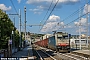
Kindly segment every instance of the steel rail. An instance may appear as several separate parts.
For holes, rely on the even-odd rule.
[[[40,60],[44,60],[43,59],[39,53],[35,50],[38,55],[40,58]]]
[[[51,56],[49,57],[53,59],[54,60],[58,60],[56,59],[49,54],[45,52],[42,50],[41,51],[43,52],[49,56]]]

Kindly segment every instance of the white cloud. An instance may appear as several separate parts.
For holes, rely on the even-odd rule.
[[[11,6],[7,7],[3,4],[0,4],[0,9],[7,11],[5,10],[11,10]]]
[[[87,19],[85,18],[81,18],[81,21],[77,22],[74,22],[75,25],[79,27],[80,25],[81,22],[81,32],[86,32],[87,31],[85,25],[86,27],[87,21]],[[79,32],[79,29],[77,29],[76,32]]]
[[[50,16],[47,22],[56,22],[60,21],[60,17],[58,16],[53,15],[51,16]]]
[[[73,23],[77,26],[79,26],[79,22],[75,22]]]
[[[44,26],[43,27],[41,31],[42,32],[51,32],[55,30],[58,30],[60,27],[60,25],[58,25],[59,21],[60,21],[60,17],[55,15],[51,15]],[[65,24],[63,22],[59,23],[63,25]]]
[[[87,19],[85,18],[80,18],[82,19],[78,22],[74,22],[75,25],[79,26],[81,22],[81,25],[85,25],[87,21]]]
[[[28,0],[26,3],[30,4],[35,3],[40,3],[45,1],[49,1],[48,2],[52,0]]]
[[[52,32],[53,31],[55,26],[57,23],[58,22],[49,22],[45,24],[42,29],[41,32]]]
[[[17,0],[19,4],[21,1],[21,0]]]
[[[83,27],[80,28],[82,29],[78,29],[75,31],[79,33],[79,31],[82,32],[82,33],[88,31]]]
[[[87,5],[87,3],[84,7],[83,13],[86,14],[88,11],[90,14],[90,5]],[[87,11],[87,9],[88,9],[88,10]]]
[[[30,4],[37,6],[35,9],[38,8],[36,9],[43,10],[47,10],[49,7],[52,1],[52,0],[27,0],[27,2],[25,3]],[[58,5],[57,3],[56,9],[63,7],[61,6],[66,4],[69,5],[79,2],[79,0],[59,0]],[[53,2],[51,8],[49,9],[52,9],[54,5],[55,5],[58,0],[53,0]]]
[[[36,9],[29,9],[29,10],[34,12],[34,14],[41,14],[43,10],[38,9],[34,8]]]
[[[56,25],[60,26],[64,26],[64,22],[60,22]]]
[[[41,14],[43,12],[34,12],[34,14]]]
[[[81,18],[81,24],[84,24],[82,25],[86,24],[87,20],[86,18]]]
[[[44,2],[49,3],[51,3],[52,1],[52,0],[29,0],[25,3],[30,4],[38,3],[37,4]],[[80,0],[59,0],[59,2],[57,3],[66,3],[70,4],[71,3],[75,3],[79,1]],[[53,2],[54,3],[56,3],[58,0],[53,0]]]

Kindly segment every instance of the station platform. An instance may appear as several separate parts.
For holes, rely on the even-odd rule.
[[[77,50],[70,53],[72,53],[77,54],[83,56],[87,58],[90,58],[90,50]]]
[[[34,60],[35,58],[33,56],[32,46],[30,46],[32,45],[28,46],[20,51],[18,51],[18,52],[13,54],[12,57],[13,58],[18,58],[20,60]]]

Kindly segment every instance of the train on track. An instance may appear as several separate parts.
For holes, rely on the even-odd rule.
[[[33,43],[36,45],[43,47],[49,48],[53,50],[55,50],[59,52],[70,52],[70,34],[69,34],[65,32],[66,33],[62,32],[58,32],[54,33],[54,34],[50,36],[45,39],[44,39]]]

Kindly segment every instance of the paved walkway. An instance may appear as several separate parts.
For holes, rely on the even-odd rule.
[[[74,51],[72,52],[79,53],[90,55],[90,50],[76,50],[78,51]]]
[[[23,57],[33,56],[32,49],[32,47],[30,46],[28,46],[22,50],[17,52],[18,53],[13,54],[12,57],[20,57],[18,58]]]
[[[79,50],[71,52],[85,57],[89,59],[90,60],[90,50]]]

